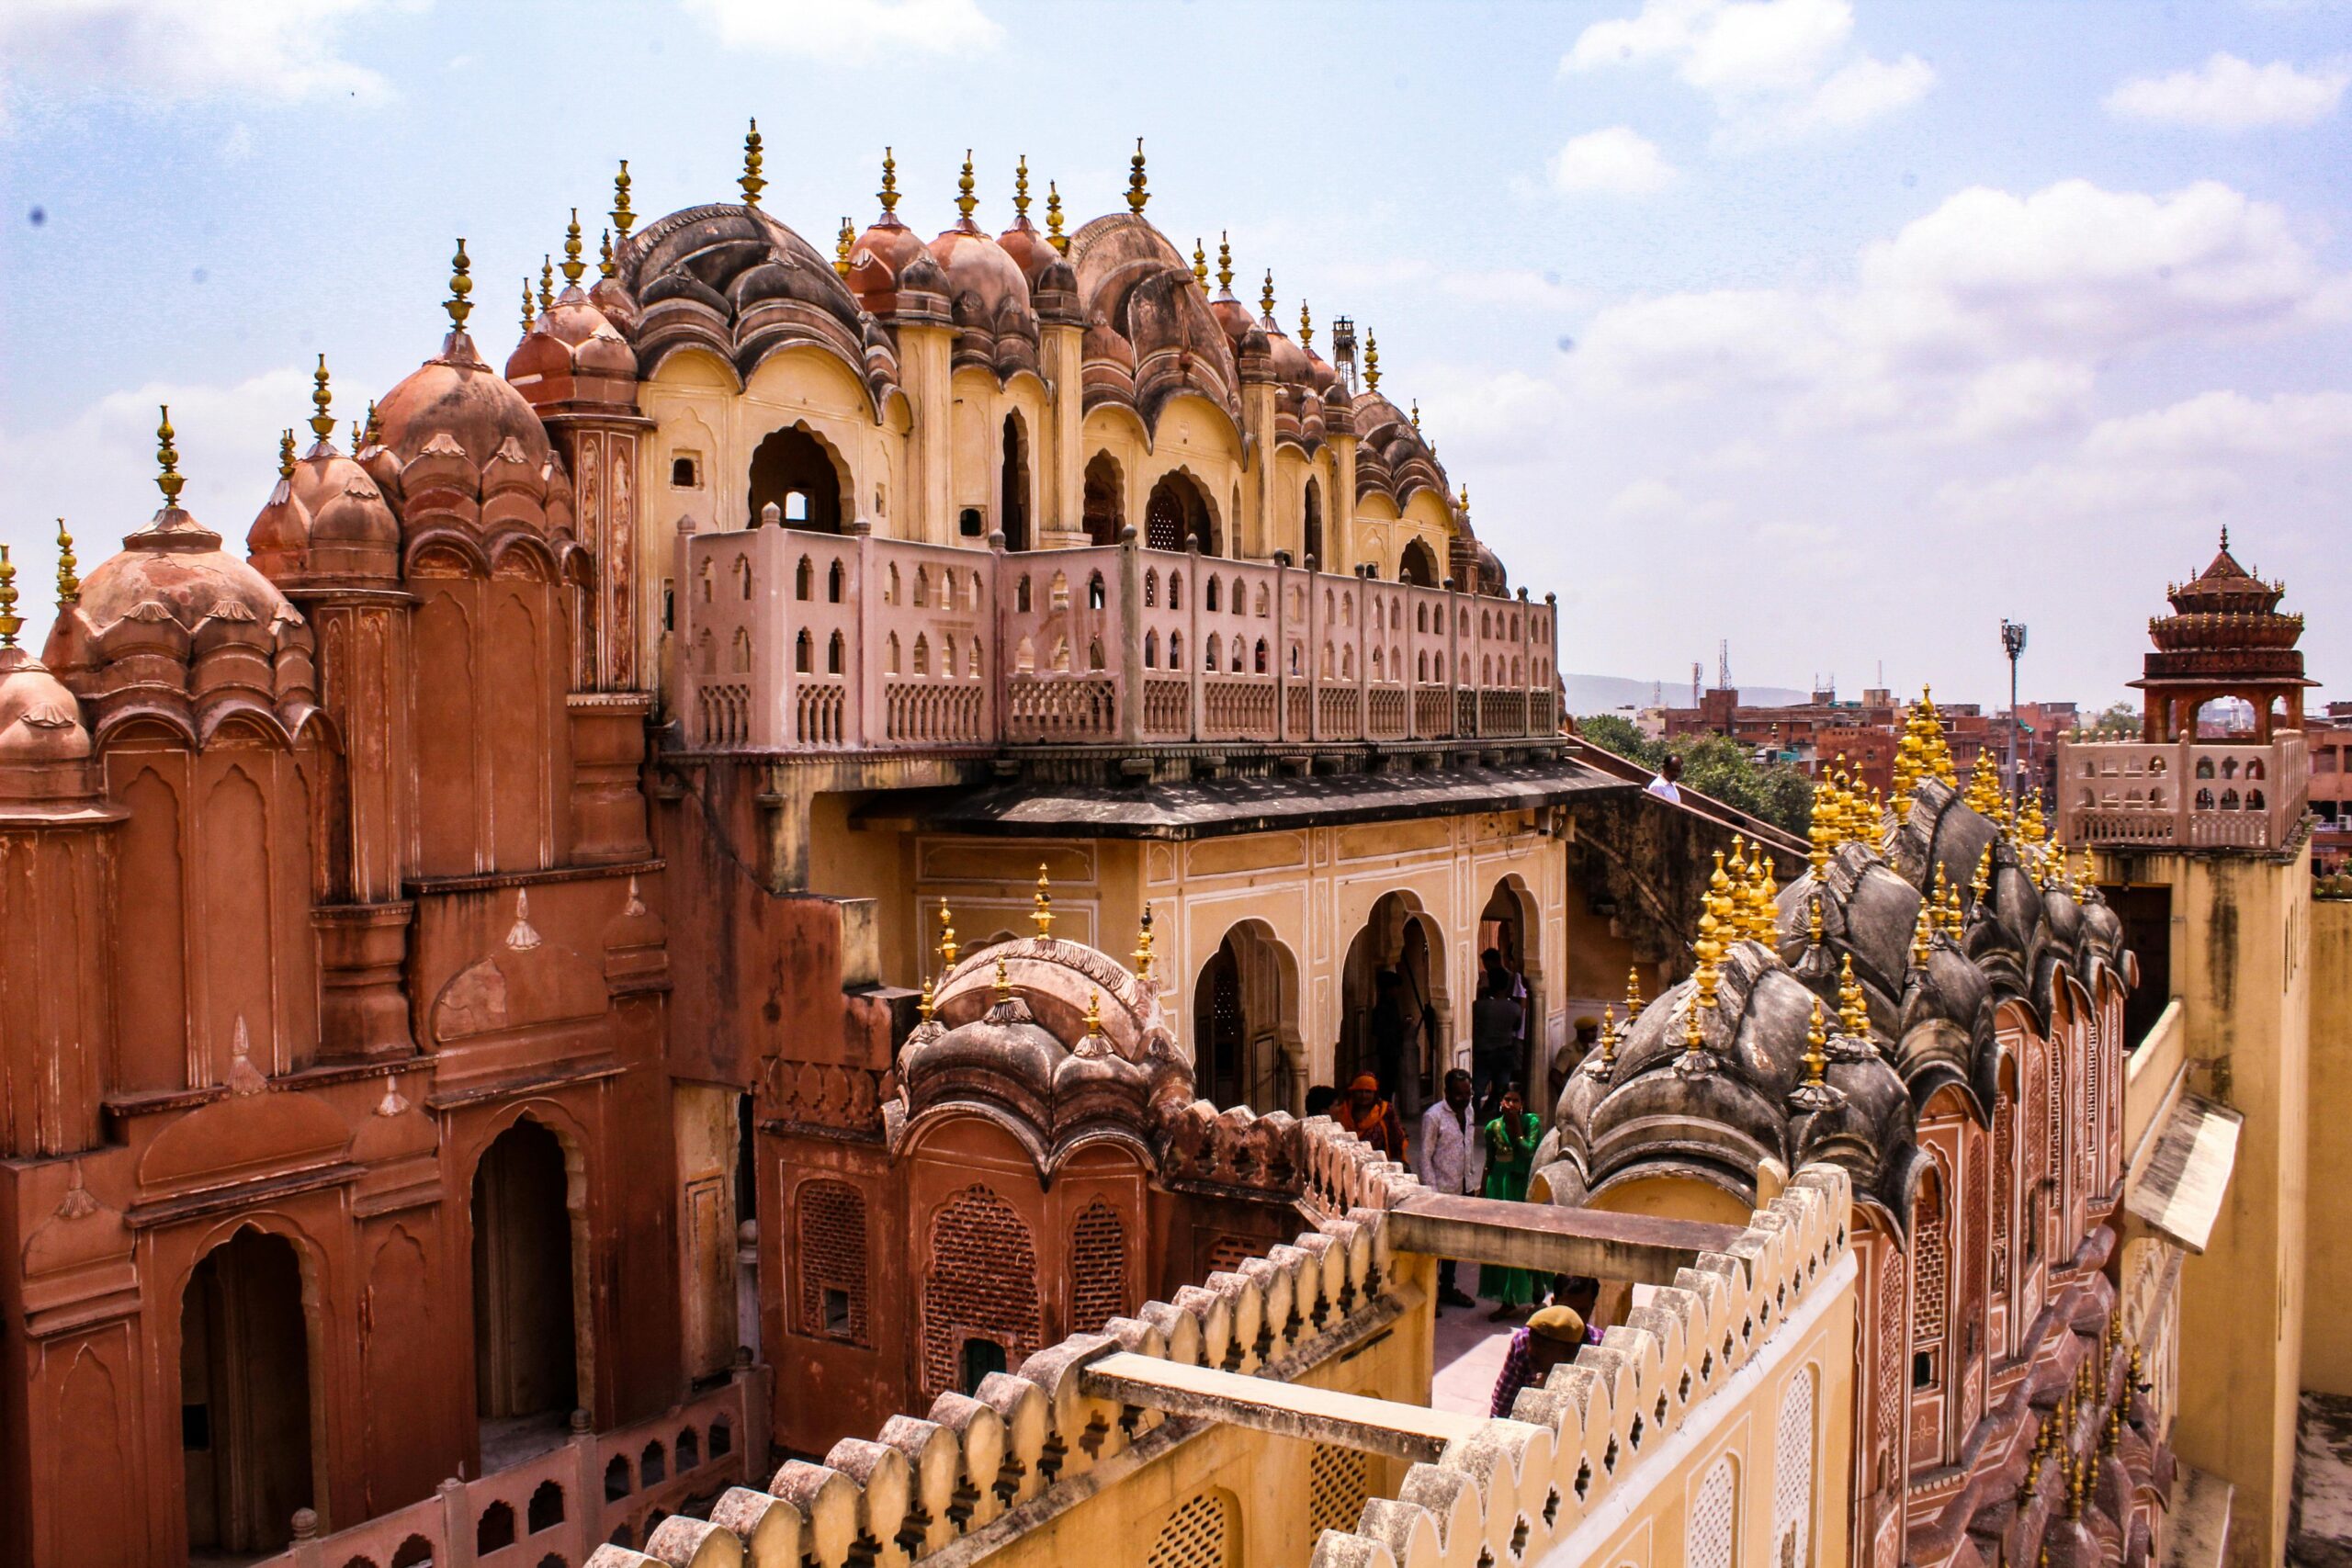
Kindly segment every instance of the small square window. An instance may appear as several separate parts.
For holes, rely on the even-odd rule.
[[[962,510],[959,519],[959,529],[963,537],[980,537],[983,532],[983,515],[978,508],[967,508]]]
[[[822,1317],[823,1330],[828,1336],[843,1338],[853,1337],[853,1329],[850,1296],[845,1290],[828,1288],[822,1292]]]
[[[1915,1352],[1912,1368],[1912,1384],[1915,1389],[1928,1388],[1937,1382],[1937,1356],[1931,1349]]]
[[[664,580],[662,592],[662,623],[663,631],[675,630],[674,604],[674,582],[671,580]]]
[[[692,453],[674,456],[672,463],[671,482],[673,488],[687,489],[700,488],[698,457]]]

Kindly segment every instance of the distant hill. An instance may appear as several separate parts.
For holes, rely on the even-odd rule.
[[[1572,715],[1590,715],[1626,707],[1640,708],[1651,705],[1654,693],[1662,685],[1665,704],[1670,706],[1688,706],[1690,699],[1688,681],[1658,682],[1612,676],[1565,673],[1563,677],[1568,710]],[[1810,693],[1787,688],[1743,686],[1739,688],[1743,705],[1767,706],[1787,705],[1809,701]]]

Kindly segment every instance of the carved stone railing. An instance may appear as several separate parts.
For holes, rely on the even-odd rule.
[[[2059,741],[2057,759],[2058,833],[2064,843],[2118,847],[2278,849],[2290,840],[2307,807],[2309,785],[2308,749],[2301,732],[2287,730],[2266,745],[2180,741],[2154,743]]]
[[[1017,553],[766,527],[680,536],[674,609],[676,710],[692,750],[916,750],[1001,745],[1233,741],[1270,744],[1539,737],[1557,734],[1555,605],[1288,568],[1123,545]]]
[[[394,1561],[489,1568],[534,1568],[552,1555],[567,1562],[584,1562],[605,1542],[647,1542],[684,1505],[717,1495],[747,1476],[765,1457],[765,1434],[753,1425],[767,1410],[766,1369],[741,1367],[730,1382],[650,1420],[603,1433],[586,1431],[584,1416],[575,1415],[571,1437],[547,1451],[479,1480],[446,1480],[432,1497],[322,1538],[310,1532],[306,1512],[297,1516],[297,1540],[285,1553],[262,1560],[251,1568],[388,1568]]]

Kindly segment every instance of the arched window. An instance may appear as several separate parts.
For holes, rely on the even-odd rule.
[[[1815,1370],[1806,1366],[1791,1380],[1782,1395],[1775,1437],[1773,1520],[1773,1562],[1777,1568],[1808,1568],[1811,1559],[1814,1499],[1814,1448],[1816,1405]]]
[[[1028,445],[1017,413],[1007,412],[1001,430],[1001,468],[999,515],[1007,550],[1020,551],[1033,548],[1030,525]]]
[[[937,1211],[929,1226],[921,1293],[921,1374],[925,1390],[933,1394],[962,1386],[966,1380],[965,1346],[981,1340],[996,1348],[996,1366],[1017,1365],[1042,1347],[1042,1307],[1035,1293],[1040,1270],[1032,1235],[1017,1211],[986,1187],[975,1183]],[[978,1281],[988,1281],[988,1289],[974,1289]]]
[[[778,504],[784,523],[792,527],[829,533],[841,532],[841,475],[822,444],[803,428],[790,427],[770,433],[754,450],[750,468],[749,516],[755,525],[764,505]]]
[[[1168,647],[1168,667],[1171,670],[1181,670],[1182,666],[1182,633],[1170,631]]]
[[[912,674],[920,678],[928,675],[930,662],[928,639],[925,634],[918,633],[912,647]]]
[[[1206,612],[1215,613],[1220,609],[1220,581],[1213,572],[1205,579],[1204,605]]]
[[[1071,1234],[1069,1278],[1072,1281],[1070,1327],[1074,1333],[1097,1333],[1111,1319],[1127,1312],[1125,1231],[1117,1213],[1101,1197],[1093,1200],[1075,1222]]]
[[[1267,640],[1261,637],[1256,641],[1254,649],[1254,668],[1256,674],[1270,674],[1269,660],[1269,651]]]
[[[752,647],[750,634],[746,628],[737,627],[731,640],[731,662],[733,671],[739,673],[747,672],[752,669]]]
[[[1105,608],[1107,598],[1106,584],[1100,571],[1091,574],[1087,589],[1087,607],[1093,611],[1100,611]]]
[[[1015,612],[1025,614],[1032,610],[1032,591],[1030,577],[1024,572],[1015,581]]]
[[[1157,630],[1148,631],[1144,645],[1144,662],[1147,669],[1158,669],[1159,639]]]
[[[1182,473],[1171,472],[1159,479],[1147,502],[1146,543],[1152,549],[1182,550],[1188,542],[1195,543],[1204,556],[1219,554],[1209,502],[1197,485]]]
[[[1172,611],[1181,610],[1182,606],[1182,592],[1183,581],[1181,573],[1171,572],[1169,579],[1168,607]]]
[[[1247,651],[1246,639],[1237,634],[1231,644],[1231,671],[1238,674],[1244,672]]]
[[[1213,674],[1221,669],[1221,639],[1217,634],[1211,633],[1205,645],[1204,669]]]
[[[835,631],[829,639],[827,651],[826,672],[832,675],[842,674],[844,653],[844,640],[842,632]]]
[[[1689,1568],[1729,1568],[1737,1560],[1736,1532],[1737,1509],[1736,1481],[1731,1458],[1719,1458],[1701,1480],[1690,1504],[1684,1556]]]
[[[842,603],[844,588],[844,569],[842,561],[836,560],[830,565],[827,576],[827,602],[835,604]]]
[[[803,1181],[794,1191],[794,1257],[797,1272],[793,1283],[794,1326],[803,1336],[835,1339],[868,1346],[868,1251],[866,1201],[860,1189],[840,1180],[819,1179]]]
[[[913,580],[913,606],[919,608],[926,607],[930,603],[930,575],[927,567],[918,566]]]
[[[1438,586],[1439,579],[1434,558],[1427,545],[1417,537],[1408,542],[1399,557],[1397,577],[1398,581],[1427,587]]]
[[[1157,606],[1159,599],[1159,575],[1156,570],[1146,570],[1143,585],[1143,598],[1145,606],[1148,608]]]
[[[901,672],[899,642],[896,633],[888,635],[886,645],[886,672],[893,676]]]
[[[1089,652],[1089,669],[1092,671],[1102,671],[1105,668],[1105,655],[1102,643],[1098,637],[1090,640]]]
[[[944,679],[953,679],[956,673],[956,641],[952,635],[944,635],[941,647],[940,673]]]
[[[1106,453],[1099,453],[1089,462],[1084,474],[1083,525],[1090,544],[1100,546],[1114,545],[1124,525],[1124,482],[1117,463]],[[1156,537],[1146,542],[1153,548],[1164,547]]]
[[[1310,475],[1306,483],[1303,500],[1303,525],[1302,529],[1303,564],[1312,569],[1325,560],[1320,489],[1317,479]]]
[[[1048,604],[1050,611],[1057,614],[1067,612],[1070,606],[1070,591],[1067,574],[1057,570],[1050,583],[1048,593]]]

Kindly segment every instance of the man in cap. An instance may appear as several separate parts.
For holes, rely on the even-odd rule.
[[[1525,1325],[1514,1331],[1503,1367],[1492,1395],[1490,1416],[1507,1417],[1520,1392],[1526,1387],[1543,1385],[1554,1367],[1572,1359],[1587,1340],[1585,1320],[1572,1308],[1557,1304],[1537,1311]]]

